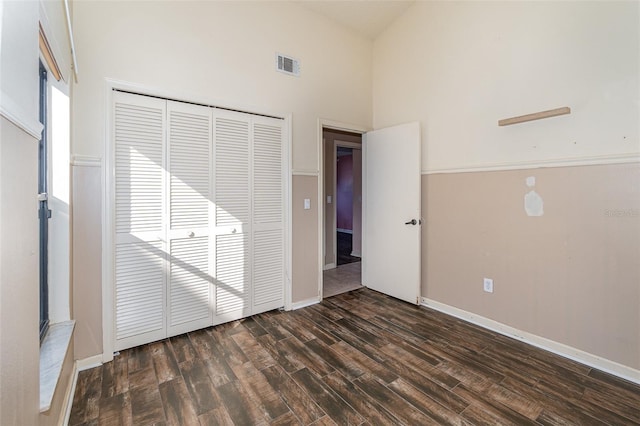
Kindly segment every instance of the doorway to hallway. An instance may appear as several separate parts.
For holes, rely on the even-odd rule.
[[[324,202],[323,243],[323,297],[328,297],[358,288],[362,286],[360,262],[361,261],[362,223],[362,138],[361,134],[331,129],[323,128],[323,198]]]

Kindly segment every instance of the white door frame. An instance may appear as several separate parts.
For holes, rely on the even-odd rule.
[[[317,138],[319,158],[318,163],[318,217],[319,217],[318,230],[318,298],[320,302],[323,298],[323,282],[324,260],[325,234],[326,236],[325,223],[325,208],[326,196],[324,193],[324,186],[325,170],[324,172],[325,160],[323,134],[323,129],[345,131],[357,134],[363,134],[371,129],[362,126],[325,119],[318,119]],[[364,223],[365,213],[363,209],[362,216],[362,223]],[[335,184],[335,175],[334,177],[334,186]]]
[[[335,143],[333,147],[333,162],[334,166],[333,171],[333,179],[332,186],[334,197],[333,207],[333,211],[332,232],[334,236],[337,236],[337,164],[337,147],[343,147],[360,150],[362,151],[363,145],[357,143],[338,140],[334,140]],[[337,237],[333,238],[333,251],[335,258],[335,267],[338,267],[337,260]],[[361,178],[362,176],[362,168],[361,170]],[[362,220],[361,223],[362,226]],[[325,235],[326,238],[326,232]]]
[[[283,119],[287,139],[283,147],[287,161],[283,173],[285,181],[285,263],[284,308],[290,311],[292,304],[292,142],[292,114],[266,110],[254,112],[249,106],[208,98],[196,93],[188,92],[173,92],[158,88],[106,78],[104,82],[104,141],[102,187],[102,284],[102,341],[103,345],[101,358],[103,363],[112,361],[114,356],[115,338],[114,322],[115,286],[115,260],[114,256],[115,244],[114,238],[115,228],[115,148],[113,144],[113,90],[120,90],[138,94],[194,103],[254,114],[270,116]]]

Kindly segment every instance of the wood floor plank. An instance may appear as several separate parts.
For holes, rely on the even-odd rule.
[[[261,344],[277,362],[280,366],[290,373],[294,372],[300,369],[304,368],[304,364],[295,357],[293,355],[285,346],[281,345],[279,341],[276,341],[272,335],[268,334],[259,337],[258,340]]]
[[[349,359],[354,363],[359,366],[360,369],[382,379],[386,384],[396,379],[398,376],[387,368],[384,364],[376,361],[345,342],[341,341],[331,346],[334,351],[344,358]]]
[[[163,403],[157,386],[149,386],[145,387],[135,387],[130,391],[131,399],[132,419],[134,425],[166,423],[165,417]]]
[[[186,387],[190,394],[197,414],[199,415],[221,406],[221,402],[203,361],[199,360],[183,362],[180,367]]]
[[[234,381],[223,385],[217,388],[217,390],[223,403],[233,422],[238,425],[266,425],[270,422],[268,416],[264,413],[255,405],[246,392],[240,385],[238,381]]]
[[[98,424],[102,426],[133,426],[133,421],[130,396],[128,392],[124,393],[121,393],[111,397],[103,398],[100,401]]]
[[[459,413],[470,404],[465,400],[451,391],[453,387],[457,386],[460,382],[452,377],[444,374],[443,377],[436,377],[428,371],[419,371],[413,370],[397,360],[389,360],[384,364],[399,377],[406,381],[442,405],[457,413]]]
[[[163,383],[170,380],[180,377],[180,371],[169,341],[170,340],[164,340],[150,344],[149,349],[150,349],[157,378],[159,383]]]
[[[197,357],[197,354],[189,338],[188,334],[182,334],[184,335],[174,336],[170,338],[170,343],[177,363],[179,364],[187,361],[191,361]]]
[[[161,383],[159,386],[160,395],[163,403],[167,424],[176,426],[185,425],[195,425],[199,423],[195,408],[186,386],[182,378],[178,378]]]
[[[406,303],[362,287],[293,312],[272,311],[123,351],[115,356],[113,362],[79,373],[70,416],[69,425],[168,425],[172,424],[231,425],[312,425],[460,424],[615,425],[640,424],[640,386],[436,311]]]
[[[300,311],[295,311],[290,315],[303,327],[313,334],[314,337],[320,340],[326,344],[330,345],[337,342],[336,338],[322,328],[318,326],[313,322],[308,319],[304,316],[300,314]]]
[[[462,397],[471,403],[462,413],[462,415],[473,422],[483,423],[489,418],[493,424],[507,424],[530,425],[535,425],[534,421],[514,411],[495,400],[488,398],[485,393],[475,392],[467,388],[464,384],[460,384],[452,391]]]
[[[463,425],[466,421],[457,413],[441,405],[429,396],[403,379],[400,378],[389,384],[389,388],[414,406],[433,419],[439,424],[444,425]]]
[[[258,407],[269,416],[272,421],[279,417],[290,411],[288,407],[277,392],[269,383],[264,376],[250,361],[240,366],[234,368],[239,383]]]
[[[365,374],[353,382],[353,383],[375,400],[383,407],[405,424],[414,425],[436,425],[437,421],[423,413],[397,394],[385,386],[383,382],[370,375]]]
[[[243,364],[249,360],[245,354],[238,346],[231,336],[223,332],[224,331],[215,327],[207,329],[207,331],[212,338],[212,343],[215,348],[211,352],[221,355],[230,367]]]
[[[250,334],[248,330],[236,334],[232,337],[238,346],[258,370],[274,365],[276,362],[266,349],[257,341],[254,335]]]
[[[274,366],[263,369],[262,372],[273,389],[277,389],[281,396],[293,413],[305,424],[310,424],[324,416],[325,414],[312,398],[279,366]]]
[[[72,412],[70,418],[70,424],[81,424],[95,420],[97,422],[99,414],[100,403],[102,388],[102,383],[103,366],[79,372],[73,403],[74,410]]]
[[[279,341],[278,344],[286,351],[288,351],[288,358],[292,358],[298,360],[300,364],[301,364],[317,373],[320,377],[330,373],[334,370],[333,366],[326,362],[319,356],[309,349],[309,348],[292,336],[293,337]]]
[[[325,376],[322,380],[346,402],[365,418],[368,423],[376,425],[387,425],[396,424],[400,421],[381,406],[371,397],[344,377],[338,371]]]
[[[128,370],[130,373],[141,369],[147,368],[152,366],[152,358],[147,346],[148,345],[143,345],[126,350],[126,354],[128,362]]]
[[[351,381],[364,373],[357,363],[347,358],[342,357],[329,346],[323,342],[315,339],[306,342],[305,345],[315,354],[324,360],[329,365],[340,372],[344,376]]]
[[[158,379],[154,368],[152,364],[144,368],[136,370],[128,373],[128,378],[131,390],[141,387],[145,388],[154,386],[157,387],[158,383]]]
[[[305,390],[332,420],[339,424],[360,425],[365,419],[360,415],[328,386],[314,375],[306,368],[292,374],[292,378]]]
[[[202,426],[233,426],[234,424],[225,407],[221,405],[221,407],[211,410],[206,413],[202,414],[198,416],[199,424]]]
[[[272,426],[291,426],[302,425],[301,421],[290,411],[274,420],[269,424]]]
[[[537,389],[515,379],[507,377],[501,383],[502,386],[542,405],[543,409],[536,421],[542,424],[560,424],[583,425],[600,425],[605,423],[587,414],[571,403],[563,399],[548,395]]]

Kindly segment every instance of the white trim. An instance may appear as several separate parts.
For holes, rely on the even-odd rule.
[[[353,234],[353,230],[340,228],[336,228],[336,232],[346,233],[349,234]]]
[[[317,177],[319,175],[319,171],[317,170],[311,170],[295,169],[291,169],[291,175],[302,176],[313,176]]]
[[[76,361],[76,367],[78,372],[83,371],[94,368],[100,366],[104,363],[103,360],[104,356],[102,354],[98,354],[93,356],[82,359]]]
[[[43,126],[39,121],[34,119],[18,104],[9,96],[4,92],[0,91],[0,116],[4,117],[9,121],[37,140],[39,141],[42,134]]]
[[[115,229],[114,219],[115,191],[115,174],[114,148],[111,141],[112,135],[113,91],[117,83],[105,79],[105,100],[104,108],[105,113],[104,132],[104,164],[101,185],[103,189],[102,210],[102,283],[101,287],[102,295],[102,313],[103,347],[102,362],[112,362],[115,344],[114,333],[114,264],[114,243],[112,234]]]
[[[362,257],[360,252],[352,251],[350,255],[356,257]]]
[[[76,83],[78,82],[78,70],[75,45],[73,34],[73,30],[71,22],[71,16],[69,8],[68,0],[64,0],[65,14],[70,45],[71,51],[72,68],[74,75]]]
[[[78,376],[78,360],[73,363],[71,376],[65,393],[63,401],[63,408],[60,416],[63,420],[57,424],[62,425],[68,425],[72,408]]]
[[[292,310],[295,310],[310,306],[316,304],[320,303],[321,301],[320,297],[314,297],[307,299],[292,303]]]
[[[550,352],[622,378],[638,384],[640,384],[640,371],[618,363],[564,344],[520,330],[494,320],[439,302],[423,297],[421,305],[428,307],[471,323]]]
[[[337,265],[337,197],[337,150],[338,146],[334,139],[332,154],[332,169],[333,173],[332,180],[332,192],[333,196],[332,209],[332,216],[331,231],[333,246],[332,251],[333,249],[332,256]],[[325,238],[326,236],[326,230],[325,232]]]
[[[71,157],[70,165],[74,166],[97,167],[102,167],[102,158],[98,157],[73,154]]]
[[[323,270],[328,270],[337,268],[336,267],[336,265],[334,261],[333,263],[332,263],[325,265],[324,264]]]
[[[292,271],[292,267],[293,223],[293,212],[292,208],[293,204],[293,166],[292,168],[293,161],[292,152],[293,116],[290,112],[285,119],[285,128],[287,132],[287,140],[286,144],[287,152],[287,163],[286,184],[287,199],[285,201],[286,205],[285,218],[286,224],[285,233],[286,231],[285,252],[285,291],[284,310],[291,310],[292,304],[292,284],[293,280]]]
[[[551,159],[545,160],[505,163],[492,163],[484,165],[433,169],[426,169],[422,170],[422,175],[436,174],[477,172],[492,171],[515,170],[544,168],[582,166],[597,165],[636,163],[640,162],[640,153],[625,153],[621,154],[569,158]]]
[[[173,101],[193,103],[214,108],[227,109],[247,114],[267,116],[285,120],[290,114],[283,114],[282,111],[270,109],[268,107],[243,104],[206,96],[202,96],[202,92],[183,91],[167,90],[162,88],[134,83],[110,78],[105,78],[106,87],[110,90],[118,90],[130,92],[136,94],[152,96],[167,99]]]
[[[342,147],[360,150],[362,149],[362,144],[360,144],[353,142],[344,141],[336,139],[334,139],[335,146],[336,145]]]
[[[319,119],[320,129],[324,128],[328,129],[345,131],[353,133],[358,133],[363,134],[370,130],[366,127],[332,120]]]

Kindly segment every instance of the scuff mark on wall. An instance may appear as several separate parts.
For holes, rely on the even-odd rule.
[[[526,194],[525,193],[524,202],[524,208],[527,215],[531,217],[538,217],[543,215],[544,211],[543,207],[544,203],[542,197],[536,192],[533,189]],[[531,176],[526,178],[526,185],[532,189],[535,185],[535,177]]]

